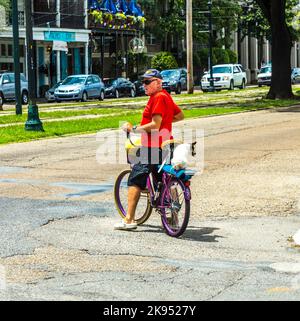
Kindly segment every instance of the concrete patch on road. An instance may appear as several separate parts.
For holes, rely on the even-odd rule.
[[[296,274],[300,274],[300,261],[299,263],[291,262],[280,262],[269,265],[271,268],[278,272]]]
[[[81,273],[104,272],[129,272],[133,271],[136,273],[142,272],[171,273],[177,269],[162,262],[153,261],[153,258],[140,256],[128,255],[90,255],[86,250],[74,250],[51,247],[37,248],[32,255],[26,255],[10,257],[4,259],[0,259],[0,264],[6,267],[7,273],[7,283],[30,283],[37,282],[42,279],[46,279],[55,277],[56,273],[60,274]]]
[[[52,183],[49,185],[54,186],[63,187],[63,188],[76,191],[74,193],[62,194],[68,198],[71,198],[80,197],[103,193],[108,191],[112,191],[113,189],[114,184],[113,183],[93,184],[87,184],[71,182],[61,182],[57,183]]]

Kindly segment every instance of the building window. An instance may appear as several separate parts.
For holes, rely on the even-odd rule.
[[[148,45],[156,45],[157,43],[156,38],[152,33],[148,35],[146,39]]]
[[[64,28],[84,28],[85,17],[84,6],[84,1],[80,0],[61,0],[61,11],[60,9],[61,17],[61,27]]]
[[[19,49],[20,53],[20,57],[24,57],[25,50],[25,46],[24,45],[20,45]]]
[[[40,0],[38,1],[34,1],[34,12],[56,12],[56,0]]]
[[[1,55],[0,56],[1,56],[5,57],[6,55],[6,45],[5,44],[1,44]]]
[[[56,25],[56,5],[57,1],[55,0],[40,0],[38,1],[34,1],[33,4],[33,9],[34,13],[33,14],[34,22],[34,26],[39,27],[46,27],[50,25],[51,26],[55,27]]]
[[[8,47],[8,57],[12,57],[13,56],[13,52],[12,48],[13,48],[11,44],[9,44]]]

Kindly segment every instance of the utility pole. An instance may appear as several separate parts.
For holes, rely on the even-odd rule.
[[[186,0],[186,16],[187,22],[186,20],[187,28],[187,86],[188,94],[193,94],[194,89],[193,80],[193,25],[192,27],[193,22],[193,18],[192,13],[193,13],[192,8],[193,8],[192,4],[192,0]]]
[[[213,69],[213,57],[212,44],[213,38],[212,19],[212,0],[209,0],[208,2],[209,20],[209,65],[210,73],[210,86],[209,91],[214,92],[215,90],[214,86]]]
[[[21,95],[20,74],[20,61],[19,40],[19,32],[18,11],[18,0],[12,0],[12,15],[13,31],[13,35],[14,41],[13,39],[14,59],[14,64],[15,86],[16,108],[16,115],[22,115],[22,106]]]
[[[25,9],[26,31],[26,42],[27,46],[26,51],[27,55],[28,77],[28,97],[29,101],[28,110],[28,117],[27,121],[25,125],[25,130],[32,131],[43,131],[42,123],[39,118],[38,107],[36,103],[35,78],[34,52],[33,39],[33,34],[32,11],[32,4],[31,0],[24,0]]]

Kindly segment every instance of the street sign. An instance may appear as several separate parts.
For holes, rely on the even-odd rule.
[[[53,41],[53,46],[52,50],[55,51],[61,51],[68,52],[68,46],[67,42],[61,41]]]

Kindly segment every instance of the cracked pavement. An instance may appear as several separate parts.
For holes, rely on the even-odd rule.
[[[96,162],[96,152],[99,147],[95,134],[0,146],[0,199],[1,203],[0,222],[0,266],[5,273],[0,274],[0,300],[208,300],[300,300],[300,251],[287,239],[300,228],[300,108],[286,109],[276,111],[262,111],[190,120],[180,123],[179,127],[205,129],[205,167],[203,173],[194,178],[192,184],[192,209],[190,223],[186,232],[180,239],[172,239],[164,233],[158,216],[154,213],[146,224],[135,231],[126,233],[113,230],[113,226],[119,219],[115,209],[112,191],[114,181],[119,171],[128,166],[120,165],[102,165]]]

